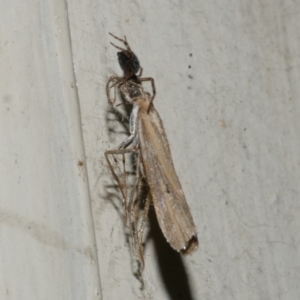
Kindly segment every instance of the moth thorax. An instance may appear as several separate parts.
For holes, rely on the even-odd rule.
[[[143,88],[139,85],[131,82],[127,82],[120,86],[120,89],[126,99],[129,100],[134,98],[139,97],[143,95]]]

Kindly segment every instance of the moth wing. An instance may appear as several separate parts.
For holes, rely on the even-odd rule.
[[[143,165],[159,224],[162,231],[167,240],[175,250],[180,251],[184,254],[190,254],[197,248],[198,244],[196,228],[194,223],[177,175],[174,166],[167,138],[159,115],[153,106],[150,112],[140,111],[138,121],[138,129],[141,153]]]

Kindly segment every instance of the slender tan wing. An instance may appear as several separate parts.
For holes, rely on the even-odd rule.
[[[159,115],[153,106],[149,114],[146,109],[140,107],[138,119],[138,130],[142,160],[148,183],[152,197],[158,221],[164,235],[169,243],[175,250],[180,251],[184,254],[190,254],[197,248],[198,244],[196,228],[193,221],[191,214],[174,167],[169,146],[162,122]]]

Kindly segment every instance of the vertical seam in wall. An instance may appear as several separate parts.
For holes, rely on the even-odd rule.
[[[82,130],[81,113],[81,112],[78,89],[75,68],[73,56],[73,51],[71,35],[71,29],[69,19],[68,1],[66,0],[65,0],[66,18],[68,30],[68,36],[71,59],[72,59],[72,65],[73,69],[72,71],[75,84],[74,89],[75,89],[77,105],[78,109],[78,119],[80,123],[80,128],[81,128],[80,132],[81,136],[80,137],[83,150],[84,158],[86,157],[85,152],[84,142]],[[93,233],[96,249],[96,253],[95,253],[97,261],[98,272],[99,276],[99,283],[101,294],[102,296],[102,290],[100,274],[99,264],[96,235],[94,218],[92,210],[91,197],[89,181],[89,178],[87,170],[86,163],[84,165],[87,182],[88,195],[89,199],[90,214],[92,219],[92,223]]]

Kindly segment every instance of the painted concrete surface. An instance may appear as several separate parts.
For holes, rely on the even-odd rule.
[[[0,299],[71,299],[101,299],[100,281],[94,231],[87,176],[85,168],[80,162],[84,162],[84,155],[78,99],[76,90],[70,44],[68,20],[63,3],[58,1],[26,2],[9,1],[1,4],[1,60],[0,64],[1,126],[0,158],[1,162],[0,199]]]
[[[1,70],[1,139],[1,160],[4,171],[1,176],[1,257],[1,299],[43,299],[98,299],[101,293],[104,299],[300,299],[299,215],[300,147],[300,42],[300,3],[293,1],[246,1],[169,1],[72,1],[65,3],[50,1],[21,6],[11,2],[1,20],[2,65]],[[176,168],[198,229],[199,249],[192,257],[183,258],[171,249],[160,232],[151,209],[145,251],[144,291],[132,273],[131,260],[123,226],[122,211],[117,209],[120,197],[104,158],[104,151],[113,148],[127,136],[122,124],[127,120],[112,120],[105,93],[105,84],[111,75],[122,74],[108,32],[121,36],[125,35],[139,58],[145,75],[155,78],[157,93],[155,105],[161,116],[168,136]]]

